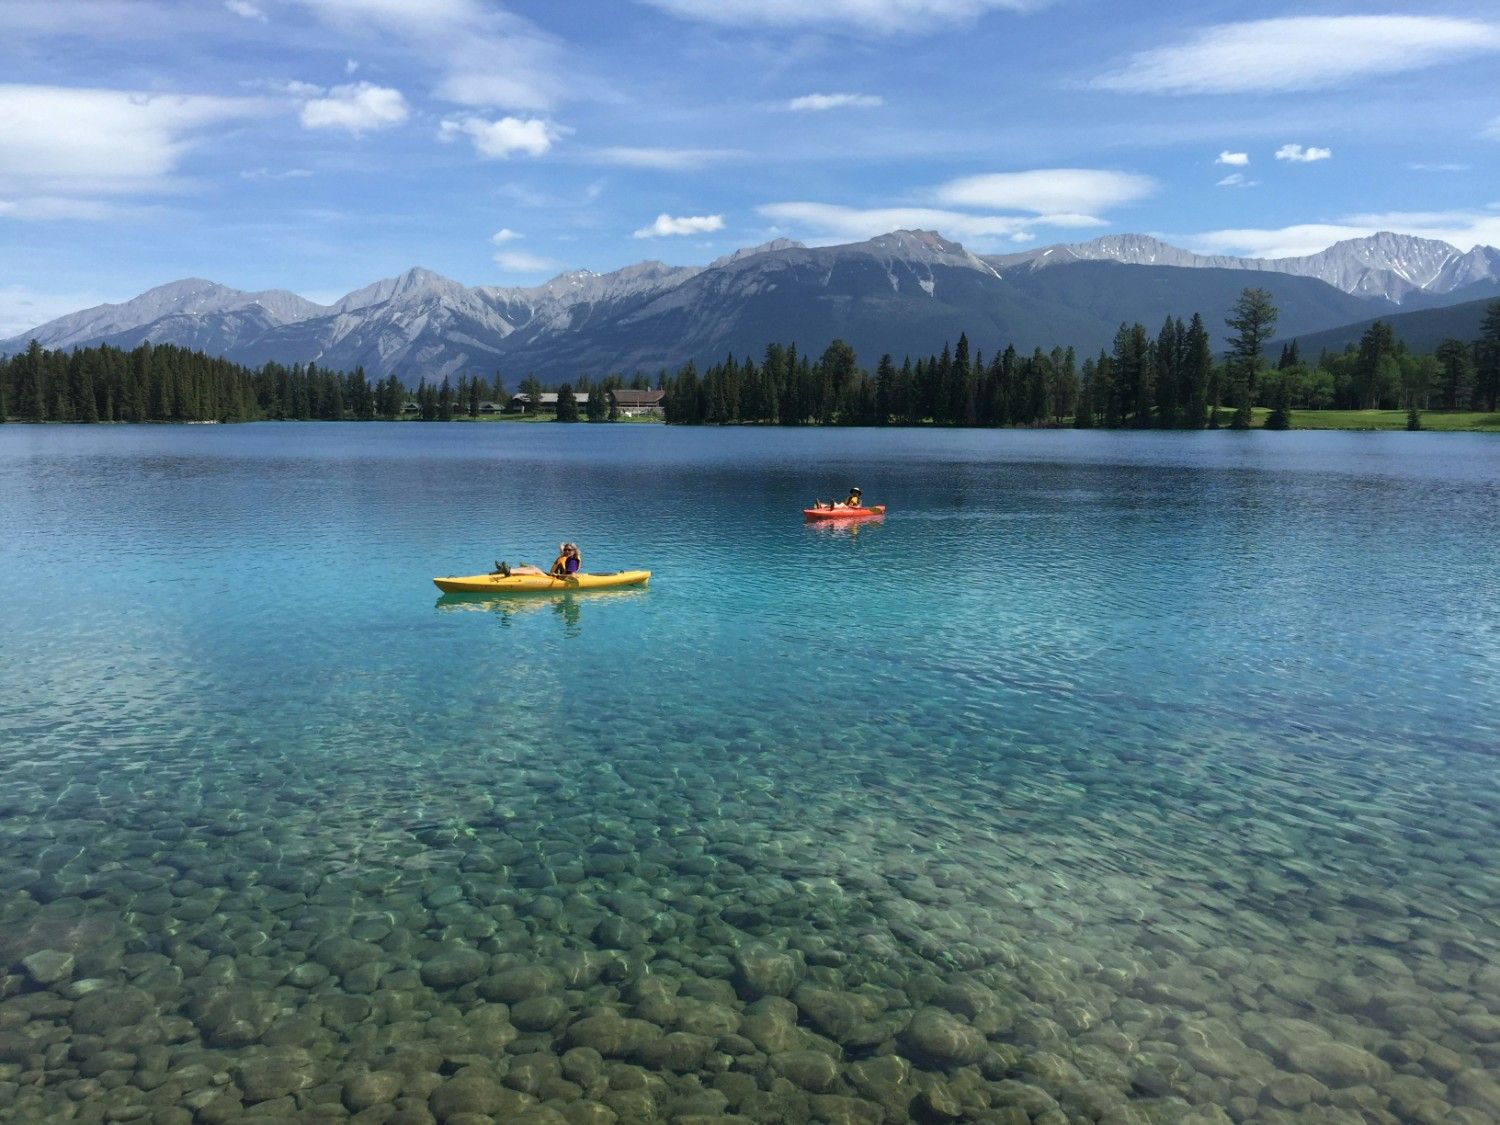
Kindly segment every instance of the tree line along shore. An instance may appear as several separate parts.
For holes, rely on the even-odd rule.
[[[1446,339],[1431,354],[1412,353],[1383,320],[1374,322],[1355,345],[1308,360],[1292,342],[1273,361],[1266,351],[1278,314],[1265,290],[1246,289],[1227,317],[1229,350],[1216,355],[1202,317],[1170,318],[1153,334],[1140,324],[1121,325],[1110,350],[1080,359],[1070,346],[1023,355],[1010,346],[986,356],[963,336],[934,356],[880,357],[873,373],[862,367],[851,345],[836,339],[815,358],[792,344],[769,343],[760,359],[729,357],[700,371],[692,361],[650,378],[641,373],[556,385],[555,396],[534,376],[520,384],[518,401],[540,405],[547,392],[549,418],[561,422],[619,420],[610,391],[656,387],[666,422],[681,424],[908,425],[1176,429],[1221,428],[1407,428],[1500,429],[1500,300],[1490,303],[1477,340]],[[503,415],[511,401],[499,373],[407,385],[394,373],[378,380],[308,364],[267,363],[256,369],[171,344],[48,350],[33,342],[25,351],[0,360],[0,420],[27,422],[241,422],[263,420],[460,420]]]

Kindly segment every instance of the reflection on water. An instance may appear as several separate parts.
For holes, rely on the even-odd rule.
[[[463,593],[444,593],[436,599],[435,608],[441,613],[464,612],[488,613],[498,617],[502,626],[509,626],[514,619],[549,611],[568,627],[570,636],[577,636],[584,605],[625,602],[647,596],[649,591],[644,587],[558,592],[536,592],[501,594]]]
[[[1476,1122],[1500,1119],[1500,983],[1499,602],[1500,442],[1447,435],[1028,434],[300,425],[89,430],[0,427],[0,571],[10,576],[0,654],[0,1119],[477,1121],[1156,1121]],[[566,535],[599,567],[650,567],[651,589],[428,599],[437,560],[489,557],[493,542],[555,542]],[[799,528],[801,505],[828,479],[857,479],[894,503],[884,524]]]

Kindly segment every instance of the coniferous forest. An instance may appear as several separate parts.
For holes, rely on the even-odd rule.
[[[1292,342],[1273,357],[1265,353],[1277,317],[1267,292],[1247,288],[1225,321],[1231,332],[1228,351],[1216,356],[1204,318],[1168,318],[1154,334],[1138,323],[1120,326],[1110,350],[1081,359],[1065,345],[1023,356],[1009,345],[986,356],[963,336],[934,356],[880,357],[873,372],[863,368],[850,345],[836,339],[815,358],[792,344],[771,343],[759,359],[730,357],[701,371],[691,362],[656,376],[666,421],[681,424],[1056,426],[1115,428],[1248,428],[1256,406],[1269,408],[1261,425],[1287,429],[1291,410],[1406,409],[1415,429],[1422,411],[1500,410],[1500,300],[1490,305],[1478,340],[1444,340],[1431,355],[1413,354],[1383,320],[1373,323],[1355,346],[1308,361]],[[0,360],[0,419],[36,422],[234,422],[264,420],[444,420],[480,416],[482,403],[504,406],[509,398],[500,377],[467,376],[408,387],[396,373],[372,382],[361,368],[346,374],[311,365],[270,363],[253,369],[179,346],[143,344],[130,351],[108,346],[52,351],[33,343],[26,351]],[[589,380],[560,387],[557,421],[611,421],[602,393],[589,397]],[[626,380],[614,373],[598,381],[598,390],[624,387]],[[520,388],[538,402],[544,386],[530,377]],[[628,385],[642,389],[648,381],[638,373]]]
[[[1500,300],[1491,304],[1478,341],[1446,340],[1430,356],[1411,353],[1383,320],[1373,323],[1356,346],[1307,361],[1293,341],[1273,357],[1265,351],[1277,318],[1268,293],[1247,288],[1225,322],[1231,331],[1228,352],[1216,357],[1203,317],[1169,318],[1154,335],[1141,324],[1121,325],[1110,350],[1081,360],[1068,346],[1021,356],[1010,346],[986,359],[964,336],[938,354],[918,358],[882,356],[872,374],[861,368],[850,346],[837,340],[815,359],[791,345],[771,344],[760,359],[730,357],[700,372],[690,363],[664,379],[666,420],[685,424],[798,423],[868,425],[929,423],[954,426],[1073,426],[1081,428],[1248,428],[1256,406],[1270,408],[1263,425],[1288,429],[1290,410],[1495,410],[1500,407]]]

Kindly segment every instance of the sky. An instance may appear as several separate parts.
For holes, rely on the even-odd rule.
[[[1202,252],[1283,257],[1387,228],[1459,245],[1500,244],[1500,1],[1385,4],[1119,0],[4,0],[0,5],[0,337],[182,277],[205,277],[239,289],[288,288],[320,303],[418,264],[470,285],[533,285],[570,268],[606,272],[645,258],[692,265],[784,235],[815,245],[856,241],[897,228],[934,229],[978,252],[994,253],[1130,230]]]

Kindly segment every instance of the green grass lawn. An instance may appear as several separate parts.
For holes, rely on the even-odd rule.
[[[1405,410],[1293,410],[1291,414],[1292,429],[1355,430],[1402,430],[1406,429],[1407,415]],[[1500,432],[1500,413],[1472,412],[1431,412],[1421,413],[1421,422],[1423,430],[1450,431]],[[1270,410],[1256,407],[1254,425],[1260,427]]]
[[[481,415],[477,417],[471,417],[466,414],[455,414],[452,419],[456,422],[493,423],[497,422],[531,424],[555,422],[555,415],[549,413],[531,414],[508,414]],[[662,423],[662,418],[660,414],[631,417],[621,417],[616,423]],[[403,416],[403,420],[418,420],[418,414],[410,413]],[[588,424],[586,417],[581,416],[579,424]]]

